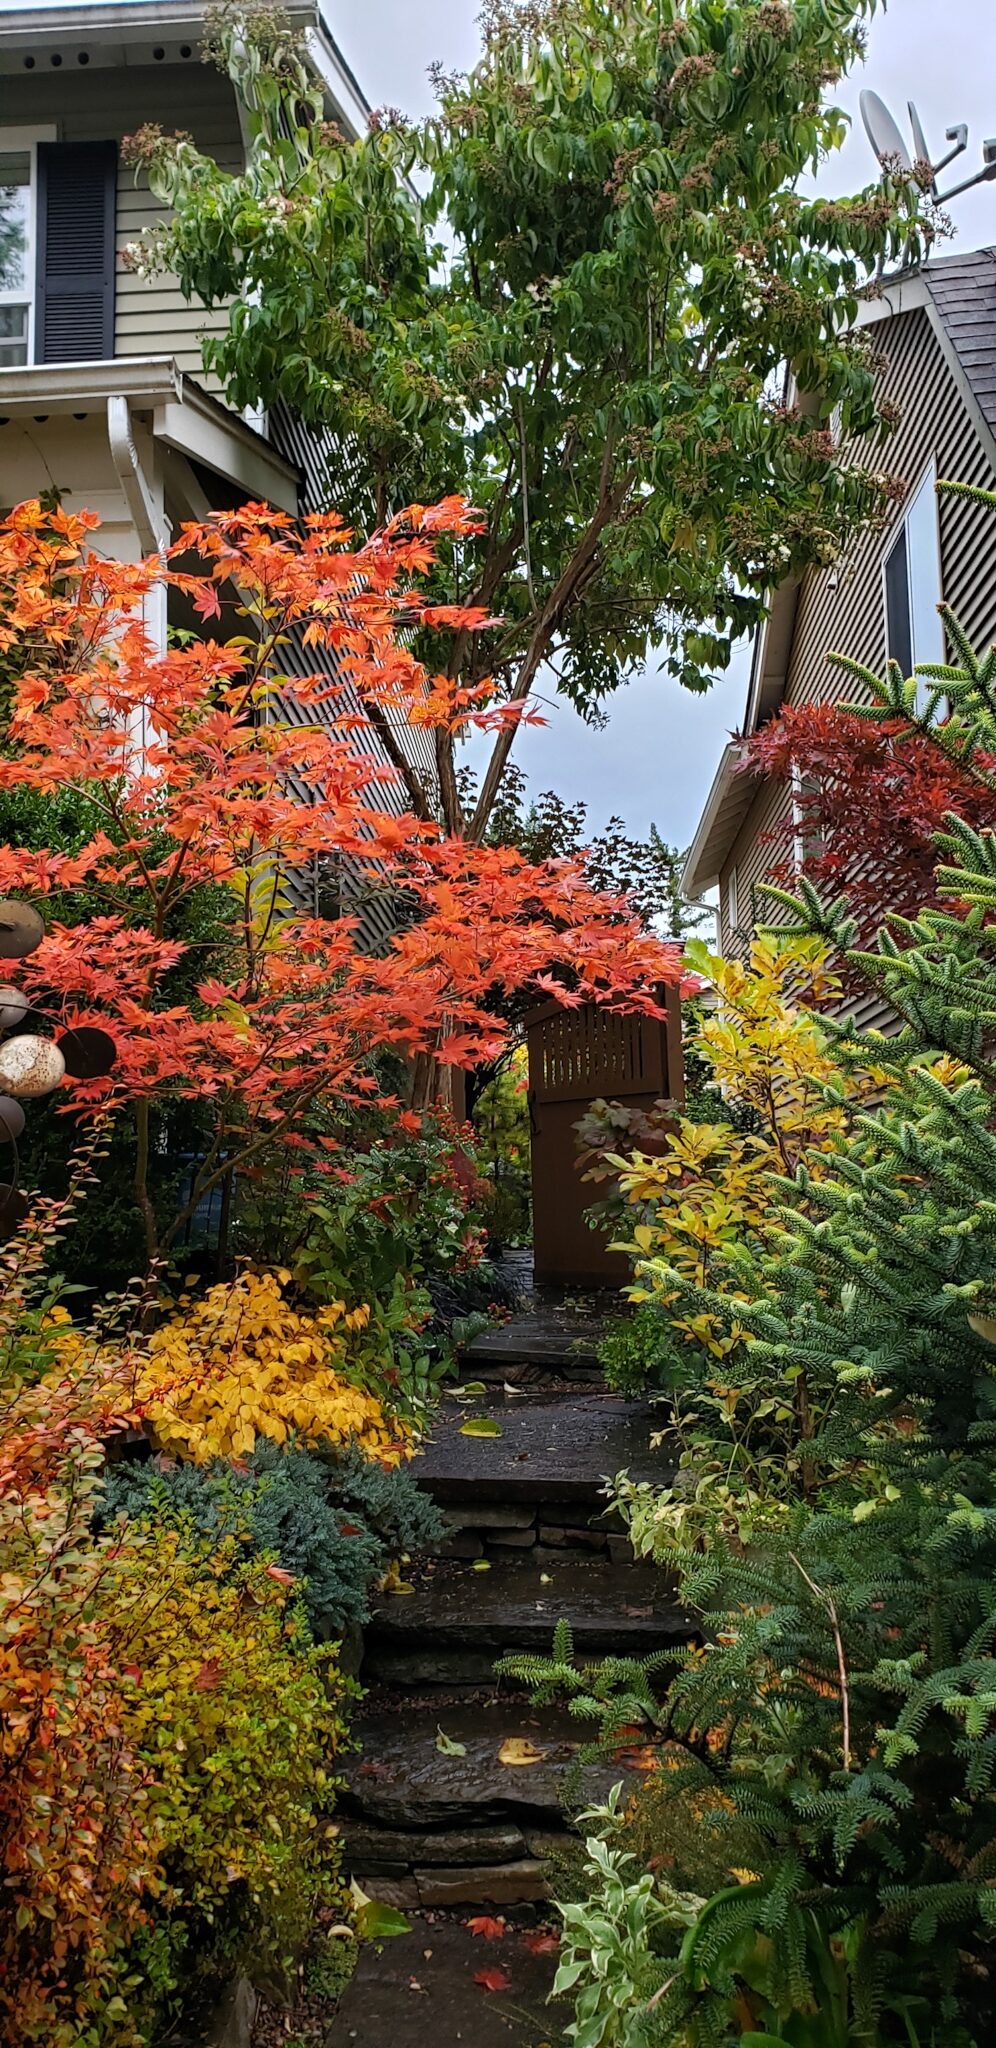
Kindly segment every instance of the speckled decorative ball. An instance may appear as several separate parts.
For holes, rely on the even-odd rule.
[[[0,1088],[19,1098],[31,1098],[44,1095],[58,1087],[65,1073],[65,1061],[57,1046],[49,1039],[32,1034],[20,1034],[0,1045]]]

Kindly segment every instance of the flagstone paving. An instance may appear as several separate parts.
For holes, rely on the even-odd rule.
[[[411,1932],[363,1949],[327,2038],[329,2048],[533,2048],[561,2042],[569,2014],[546,2005],[556,1961],[549,1938],[550,1858],[577,1852],[568,1814],[605,1795],[626,1770],[625,1758],[582,1763],[579,1752],[593,1731],[560,1708],[534,1709],[526,1690],[494,1675],[495,1661],[508,1651],[548,1653],[558,1617],[569,1618],[580,1658],[644,1654],[697,1638],[694,1620],[676,1607],[663,1572],[634,1560],[623,1528],[607,1509],[603,1485],[621,1471],[661,1484],[671,1475],[666,1445],[650,1446],[662,1418],[650,1403],[616,1397],[596,1378],[598,1338],[614,1308],[598,1295],[567,1300],[529,1289],[523,1272],[524,1309],[501,1330],[474,1340],[463,1360],[464,1379],[489,1382],[488,1393],[446,1401],[413,1471],[444,1511],[448,1530],[436,1557],[413,1562],[406,1590],[382,1595],[367,1631],[361,1681],[369,1690],[356,1725],[358,1752],[347,1764],[339,1811],[345,1866],[369,1896],[406,1914]],[[483,1915],[496,1939],[483,1938],[466,1925]],[[487,1433],[464,1433],[471,1420],[487,1425]]]

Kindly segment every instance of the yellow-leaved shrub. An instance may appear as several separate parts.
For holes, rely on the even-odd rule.
[[[218,1456],[249,1456],[259,1436],[283,1443],[292,1435],[308,1442],[353,1443],[382,1464],[395,1466],[411,1449],[404,1427],[387,1418],[379,1400],[356,1383],[351,1371],[351,1341],[366,1325],[370,1311],[337,1301],[309,1313],[295,1308],[284,1296],[290,1273],[278,1271],[244,1271],[236,1280],[215,1285],[199,1300],[184,1295],[151,1336],[139,1397],[161,1447],[200,1464]]]
[[[686,947],[687,962],[715,992],[715,1008],[704,1016],[696,1045],[723,1094],[749,1115],[752,1128],[741,1132],[726,1124],[698,1124],[679,1117],[662,1136],[657,1153],[607,1157],[623,1202],[638,1219],[622,1244],[635,1261],[637,1278],[629,1293],[635,1302],[655,1300],[666,1309],[674,1300],[668,1270],[702,1289],[711,1286],[713,1257],[748,1235],[762,1238],[778,1228],[780,1196],[775,1180],[793,1176],[800,1166],[819,1179],[836,1137],[847,1128],[850,1102],[881,1084],[878,1075],[848,1081],[831,1055],[826,1033],[814,1008],[835,998],[841,990],[819,941],[766,934],[754,936],[747,961],[712,954],[700,940]],[[741,1330],[705,1311],[671,1317],[674,1330],[719,1359],[739,1342]]]
[[[231,1967],[277,1970],[302,1940],[316,1904],[336,1877],[337,1854],[329,1819],[335,1787],[335,1759],[346,1743],[344,1711],[352,1687],[337,1670],[332,1649],[314,1646],[303,1613],[284,1582],[288,1576],[262,1561],[238,1562],[234,1539],[211,1550],[162,1525],[141,1537],[130,1529],[106,1575],[100,1599],[114,1632],[122,1684],[116,1714],[140,1781],[144,1826],[162,1878],[147,1937],[135,1945],[135,2018],[152,1990],[160,2008],[178,1986],[189,2007],[196,1974],[210,1979]]]

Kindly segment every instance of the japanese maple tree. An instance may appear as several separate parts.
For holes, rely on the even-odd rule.
[[[677,951],[648,936],[620,897],[591,890],[577,860],[530,861],[513,848],[473,845],[398,804],[397,778],[379,743],[384,725],[452,734],[512,717],[485,677],[472,686],[430,672],[410,645],[438,628],[481,634],[484,614],[435,604],[423,589],[439,544],[452,545],[476,524],[460,500],[402,512],[365,545],[356,545],[333,514],[311,520],[303,533],[282,516],[253,505],[181,532],[168,560],[120,565],[99,557],[95,516],[66,517],[27,503],[0,525],[0,649],[17,670],[0,759],[0,790],[73,794],[91,820],[89,835],[75,849],[0,847],[0,894],[55,899],[56,913],[85,893],[85,916],[51,915],[45,939],[17,975],[33,1004],[60,1023],[103,1025],[117,1039],[118,1063],[107,1079],[74,1083],[66,1100],[83,1113],[115,1107],[134,1123],[134,1189],[149,1259],[169,1250],[205,1195],[273,1150],[308,1146],[307,1111],[321,1095],[340,1105],[385,1098],[381,1055],[468,1067],[498,1051],[507,1028],[495,1013],[494,994],[530,988],[574,1004],[588,999],[653,1010],[653,987],[680,974]],[[212,1129],[185,1199],[169,1218],[157,1214],[149,1183],[158,1108],[178,1098],[209,1105]],[[395,933],[380,953],[361,946],[357,918],[301,914],[316,861],[343,861],[394,905]],[[156,652],[142,623],[142,603],[165,581],[215,634]],[[201,973],[184,930],[184,907],[205,889],[217,892],[225,912]],[[314,673],[287,675],[290,641],[315,655]]]
[[[790,705],[745,741],[743,769],[760,773],[792,789],[792,807],[780,824],[767,835],[772,883],[792,890],[801,871],[825,899],[844,898],[858,928],[857,943],[868,947],[890,916],[911,918],[937,902],[937,834],[953,811],[980,829],[991,822],[992,796],[980,780],[915,727],[896,719],[871,722],[858,707],[840,703]],[[860,985],[853,969],[841,962],[842,979],[847,988]]]

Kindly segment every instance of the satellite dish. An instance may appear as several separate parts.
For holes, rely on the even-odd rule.
[[[911,100],[907,102],[911,126],[914,150],[914,159],[916,163],[923,163],[931,166],[933,172],[932,158],[915,103]],[[937,192],[936,177],[932,175],[931,188],[932,195],[936,197]]]
[[[860,93],[860,110],[864,126],[873,150],[881,165],[897,159],[901,170],[912,171],[912,159],[897,124],[878,94],[866,89]]]

